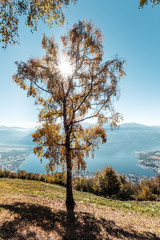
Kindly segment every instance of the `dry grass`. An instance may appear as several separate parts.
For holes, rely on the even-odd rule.
[[[1,191],[0,202],[0,240],[43,240],[66,239],[78,240],[89,239],[97,240],[98,239],[132,239],[149,240],[160,239],[160,218],[159,214],[149,215],[140,211],[129,210],[124,208],[116,208],[116,202],[109,201],[107,207],[107,201],[105,207],[99,204],[81,201],[76,201],[75,216],[74,221],[68,222],[66,218],[65,203],[65,189],[58,186],[38,182],[7,179],[0,179],[0,187]],[[88,199],[92,202],[95,197],[84,193],[82,193]],[[81,193],[75,193],[75,197],[80,198],[76,195]],[[46,191],[44,195],[40,192]],[[118,207],[119,202],[117,204]]]

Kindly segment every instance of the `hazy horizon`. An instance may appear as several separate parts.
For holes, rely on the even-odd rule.
[[[13,124],[15,125],[11,124],[0,124],[0,127],[9,127],[13,128],[11,127],[15,128],[13,127],[21,128],[32,129],[36,127],[38,127],[39,123],[31,122],[27,122],[25,123],[26,122],[19,124]],[[122,122],[117,126],[120,126],[124,124],[134,124],[150,127],[160,127],[160,125],[149,125],[141,123],[135,122]],[[96,124],[96,122],[90,122],[91,125],[92,124]],[[85,122],[88,123],[89,123],[89,122]]]

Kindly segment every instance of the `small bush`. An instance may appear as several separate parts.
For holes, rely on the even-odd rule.
[[[92,188],[92,184],[89,183],[89,179],[85,179],[85,177],[79,178],[77,177],[73,179],[73,187],[75,190],[87,192],[91,192],[93,191]]]
[[[98,170],[95,175],[95,177],[93,183],[93,188],[94,194],[98,195],[102,195],[102,190],[100,182],[101,174],[100,170],[99,172]]]
[[[121,183],[118,176],[112,167],[106,167],[106,169],[105,167],[100,175],[99,184],[100,184],[101,192],[103,196],[107,196],[108,194],[109,198],[114,194],[116,194],[120,191]]]
[[[39,181],[39,176],[40,174],[31,173],[27,173],[27,178],[25,179],[31,180],[35,180]]]
[[[35,174],[33,173],[27,173],[27,179],[30,180],[35,180]]]
[[[133,198],[133,190],[132,186],[133,184],[126,182],[125,184],[121,185],[121,189],[120,190],[117,194],[117,197],[122,200],[132,200]]]
[[[156,200],[157,196],[156,198],[156,195],[151,192],[149,187],[143,184],[140,184],[140,188],[137,195],[137,200],[142,201],[151,201]]]
[[[127,183],[126,176],[121,174],[118,176],[121,183],[122,184],[126,184]]]
[[[94,178],[91,178],[85,179],[85,177],[80,178],[76,177],[73,179],[73,188],[78,191],[82,191],[87,192],[94,193],[93,185],[94,181]]]
[[[39,181],[39,178],[40,174],[36,173],[35,174],[35,180],[38,181]]]
[[[66,173],[62,172],[57,172],[53,174],[47,174],[46,177],[46,182],[51,183],[57,184],[59,185],[66,186],[66,182],[67,176],[66,178]]]
[[[152,192],[158,196],[160,196],[160,174],[158,174],[154,179],[150,179],[148,180],[149,186]]]
[[[20,170],[17,172],[18,178],[23,179],[27,179],[28,175],[28,173],[24,170]]]
[[[41,181],[46,181],[46,178],[44,174],[39,174],[38,180]]]
[[[89,179],[85,179],[84,184],[84,186],[82,186],[82,190],[86,192],[94,193],[93,185],[94,183],[94,178],[87,178]]]
[[[78,191],[82,191],[81,184],[81,178],[77,177],[74,177],[72,183],[74,189]]]
[[[3,178],[4,177],[4,173],[2,169],[0,169],[0,178]]]
[[[10,177],[11,171],[7,170],[5,170],[3,171],[4,177]]]
[[[62,172],[57,172],[53,174],[54,182],[56,184],[63,185],[61,186],[66,186],[66,183],[67,177],[66,173]]]
[[[9,178],[18,178],[18,176],[16,172],[10,172]]]
[[[54,176],[50,174],[46,174],[46,182],[49,183],[54,183]]]

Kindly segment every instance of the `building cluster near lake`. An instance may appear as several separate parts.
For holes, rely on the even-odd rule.
[[[127,181],[130,182],[135,183],[139,183],[143,180],[145,180],[149,178],[148,176],[141,175],[137,175],[133,173],[129,173],[131,174],[121,174],[125,176]],[[73,175],[73,177],[77,177],[81,178],[84,177],[85,179],[92,178],[95,176],[95,172],[90,172],[86,171],[88,172],[79,172]]]
[[[153,152],[149,152],[137,153],[138,155],[138,159],[141,167],[145,168],[150,169],[155,172],[158,173],[160,173],[160,151],[155,151]]]
[[[31,154],[31,150],[29,149],[17,149],[11,150],[7,148],[5,149],[0,149],[0,169],[5,170],[15,171],[15,169],[19,169],[20,166],[26,159]]]

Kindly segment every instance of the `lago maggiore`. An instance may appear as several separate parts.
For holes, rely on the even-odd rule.
[[[99,149],[95,153],[95,158],[89,157],[86,161],[86,172],[90,173],[94,173],[98,170],[102,170],[106,166],[112,166],[118,173],[123,174],[135,174],[141,176],[153,177],[160,171],[160,167],[155,168],[151,167],[152,163],[149,166],[145,165],[145,160],[143,161],[143,156],[149,152],[152,153],[160,151],[160,127],[151,127],[143,125],[133,123],[123,124],[116,128],[112,132],[108,126],[104,126],[107,132],[107,142],[99,146]],[[34,132],[34,129],[30,129],[6,127],[2,126],[0,129],[0,168],[7,169],[14,171],[21,170],[25,170],[29,172],[38,173],[46,173],[45,166],[48,162],[45,158],[41,164],[40,161],[33,153],[32,132]],[[159,164],[160,158],[157,158],[156,163]],[[151,161],[156,159],[152,155]]]

